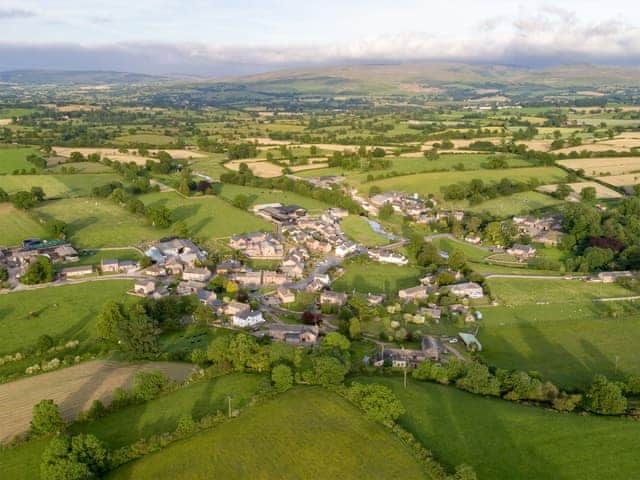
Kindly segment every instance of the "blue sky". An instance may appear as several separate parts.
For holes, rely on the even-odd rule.
[[[595,1],[518,2],[498,0],[451,0],[447,1],[389,0],[295,1],[291,0],[235,1],[205,0],[92,0],[0,0],[0,68],[85,68],[134,68],[152,73],[232,74],[291,66],[376,61],[452,60],[497,61],[526,64],[577,61],[637,64],[640,57],[640,9],[635,2],[615,0],[609,2]]]

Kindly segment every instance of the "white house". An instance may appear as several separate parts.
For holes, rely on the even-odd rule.
[[[358,246],[356,243],[350,242],[345,242],[335,247],[335,251],[336,255],[340,257],[344,257],[357,251]]]
[[[449,286],[449,291],[453,294],[460,297],[466,297],[474,299],[482,298],[484,295],[482,287],[478,284],[474,282],[468,282],[466,283],[462,283]]]
[[[232,315],[232,324],[237,327],[241,328],[245,328],[254,326],[260,323],[264,322],[263,316],[261,311],[246,311]]]
[[[212,274],[207,268],[202,268],[193,267],[189,268],[185,268],[182,274],[182,279],[187,281],[206,282],[211,278]]]
[[[399,290],[398,294],[400,299],[409,301],[410,300],[423,299],[428,297],[428,287],[424,286],[418,286],[400,290]]]

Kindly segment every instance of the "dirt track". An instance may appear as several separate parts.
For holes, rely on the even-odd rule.
[[[53,399],[59,407],[64,419],[73,420],[80,411],[88,409],[94,400],[98,399],[107,405],[111,400],[113,391],[118,387],[131,388],[134,375],[139,371],[157,369],[163,371],[165,375],[177,381],[182,381],[194,367],[189,364],[165,362],[154,362],[130,364],[113,361],[95,360],[71,367],[0,385],[0,442],[6,441],[18,434],[25,432],[29,427],[33,406],[43,399]]]

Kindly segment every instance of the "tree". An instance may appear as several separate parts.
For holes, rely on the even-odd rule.
[[[473,361],[468,367],[466,373],[462,378],[458,379],[456,383],[459,388],[478,394],[485,395],[491,395],[498,396],[500,393],[500,385],[498,380],[491,375],[487,366]]]
[[[173,222],[173,213],[166,207],[161,205],[149,207],[147,211],[147,216],[152,225],[157,228],[168,228]]]
[[[366,416],[377,422],[384,423],[393,422],[406,411],[401,402],[389,387],[377,384],[367,384],[353,383],[349,389],[347,395],[350,400],[365,412]]]
[[[288,390],[292,387],[293,383],[293,375],[290,367],[284,364],[280,364],[273,368],[271,374],[271,378],[274,384],[275,389],[279,392],[283,392]]]
[[[141,304],[136,304],[132,308],[128,309],[127,313],[121,321],[116,326],[116,335],[119,343],[124,351],[127,352],[135,358],[145,359],[152,358],[159,350],[159,343],[156,331],[156,322],[149,317]]]
[[[573,191],[573,189],[568,184],[562,183],[557,186],[557,187],[553,195],[555,197],[562,200],[566,199]]]
[[[234,206],[243,210],[247,210],[250,206],[251,202],[250,198],[246,195],[242,194],[237,194],[234,198],[232,203]]]
[[[596,200],[596,191],[595,187],[584,187],[581,191],[580,195],[582,200],[586,202],[592,202]]]
[[[379,194],[382,193],[382,189],[378,186],[376,185],[372,185],[369,190],[369,194],[370,196],[374,196]]]
[[[30,428],[30,433],[37,436],[42,435],[59,432],[65,428],[65,422],[62,417],[57,406],[53,400],[48,399],[46,400],[42,400],[33,407],[33,413]]]
[[[380,219],[385,220],[389,219],[393,214],[394,212],[393,206],[389,203],[387,201],[379,210],[378,215]]]
[[[37,204],[37,200],[31,192],[23,191],[19,191],[10,197],[11,201],[15,208],[26,210],[33,208]]]
[[[357,340],[361,338],[362,335],[360,321],[359,319],[354,317],[349,320],[349,325],[348,329],[349,333],[349,338],[353,340]]]
[[[57,238],[62,239],[66,238],[67,230],[67,225],[64,221],[60,220],[51,220],[46,223],[46,228],[48,233],[53,237]]]
[[[41,465],[41,477],[50,480],[82,480],[101,475],[107,471],[109,460],[109,452],[100,441],[94,435],[82,434],[70,438],[62,436],[54,438],[47,446],[42,456]]]
[[[147,401],[157,397],[161,393],[171,384],[169,380],[159,369],[145,372],[143,371],[135,374],[132,394],[135,399],[141,401]]]
[[[330,332],[325,336],[319,348],[323,351],[331,351],[335,350],[341,352],[345,352],[349,350],[351,345],[350,341],[345,337],[339,333],[335,332]]]
[[[36,346],[37,351],[43,353],[47,351],[55,345],[54,341],[52,337],[48,335],[44,334],[37,339]]]
[[[53,281],[54,277],[54,271],[52,263],[47,257],[40,256],[28,266],[26,273],[19,279],[23,284],[32,285],[46,283]]]
[[[454,270],[462,270],[466,264],[466,258],[464,253],[462,250],[456,249],[450,255],[447,261],[450,268]]]
[[[310,375],[306,375],[306,380],[312,383],[324,386],[337,385],[344,381],[344,377],[347,371],[346,367],[336,358],[330,356],[322,355],[312,358],[312,364],[313,368]]]
[[[610,415],[623,414],[627,407],[627,399],[623,394],[620,387],[615,383],[609,381],[604,375],[596,375],[593,382],[584,399],[585,409],[599,414]]]
[[[102,308],[102,309],[98,316],[96,323],[96,331],[99,338],[115,342],[117,341],[117,326],[126,320],[123,310],[122,305],[114,301],[108,301]]]

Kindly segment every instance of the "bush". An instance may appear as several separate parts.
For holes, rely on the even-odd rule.
[[[585,409],[600,414],[608,415],[623,414],[627,407],[627,400],[624,396],[620,387],[616,384],[610,381],[602,375],[596,375],[594,381],[586,395],[584,401]]]
[[[37,436],[60,432],[60,431],[64,430],[66,424],[59,411],[58,407],[53,400],[48,399],[38,402],[33,408],[33,414],[30,426],[30,433]]]
[[[293,383],[293,375],[290,367],[286,365],[282,364],[273,368],[271,374],[271,378],[274,385],[276,391],[281,393],[287,391],[292,387]]]
[[[386,386],[377,384],[372,384],[364,385],[359,383],[355,383],[347,390],[347,398],[364,411],[366,415],[373,420],[382,423],[387,423],[395,421],[401,415],[406,411],[400,401],[390,388]]]
[[[143,372],[139,372],[135,375],[132,393],[133,398],[138,401],[147,401],[156,397],[171,385],[171,381],[159,370],[152,370],[154,371]]]
[[[79,435],[71,438],[62,436],[54,438],[47,446],[43,454],[40,467],[41,473],[41,478],[49,480],[82,480],[100,475],[106,471],[109,464],[109,452],[94,435]]]

